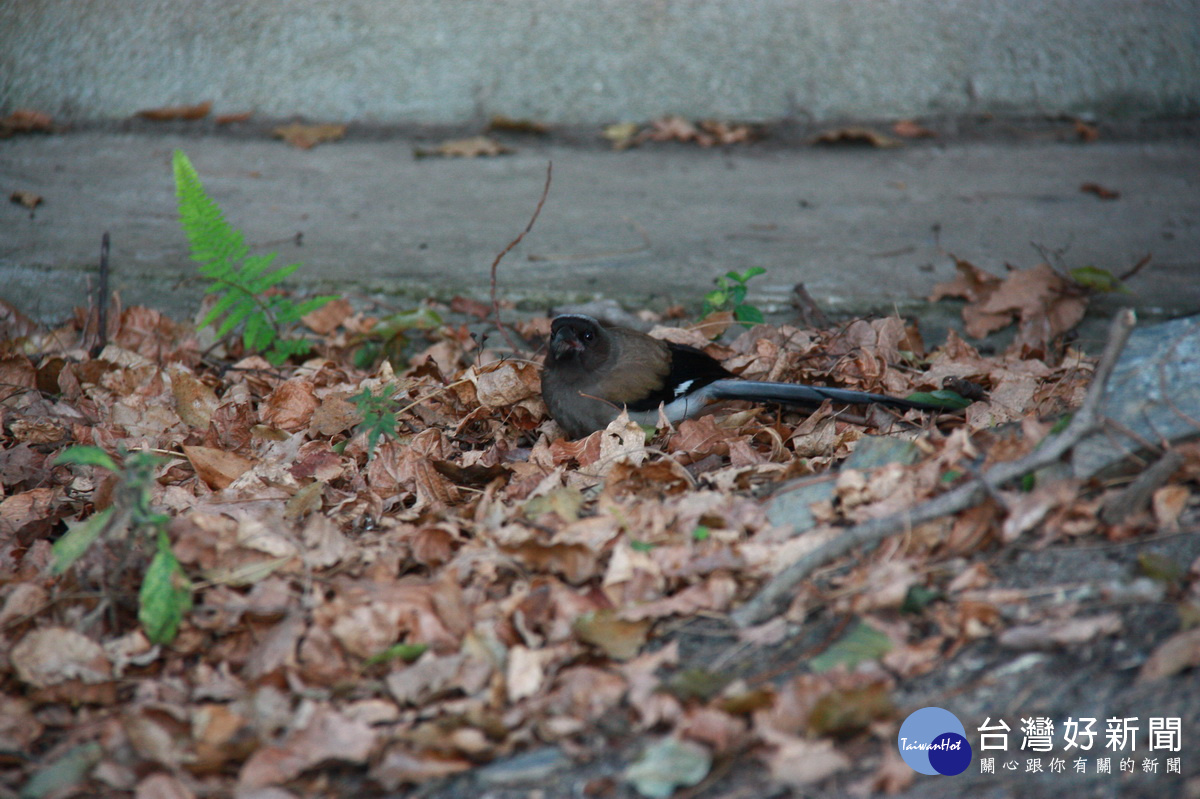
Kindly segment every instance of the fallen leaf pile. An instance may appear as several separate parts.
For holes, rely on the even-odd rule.
[[[634,123],[616,123],[605,128],[604,137],[613,142],[614,149],[621,150],[636,146],[647,141],[663,142],[672,141],[695,144],[701,147],[725,146],[753,141],[759,134],[751,125],[733,123],[717,120],[705,120],[694,122],[680,116],[668,115],[650,122],[645,128]]]
[[[288,797],[329,795],[328,768],[357,770],[384,793],[435,780],[550,742],[580,761],[598,756],[616,740],[652,730],[659,739],[625,777],[648,797],[702,781],[714,762],[734,756],[758,757],[778,783],[806,786],[847,768],[854,758],[841,742],[887,753],[876,782],[897,787],[892,692],[898,681],[926,673],[963,643],[1007,630],[1005,608],[1027,600],[994,590],[986,566],[934,567],[1037,530],[1041,541],[1095,532],[1097,499],[1073,486],[1016,492],[959,516],[919,526],[901,540],[853,559],[831,579],[805,584],[785,616],[797,621],[818,606],[854,619],[805,673],[779,681],[720,680],[686,671],[668,630],[677,621],[727,613],[776,572],[845,524],[893,512],[936,493],[985,462],[1017,458],[1048,433],[1048,419],[1079,404],[1092,363],[1073,349],[1048,361],[1016,353],[987,359],[959,337],[926,354],[915,330],[895,318],[855,322],[835,332],[760,326],[720,345],[691,330],[664,327],[654,333],[705,348],[747,378],[827,383],[902,396],[955,378],[981,385],[987,397],[939,425],[876,408],[858,422],[827,405],[810,415],[744,407],[682,423],[652,439],[624,419],[580,441],[563,441],[541,404],[538,366],[483,349],[464,327],[439,327],[402,371],[351,367],[352,344],[375,320],[350,311],[318,344],[319,357],[280,369],[253,355],[214,363],[202,335],[147,308],[128,308],[112,321],[108,345],[93,359],[79,345],[86,314],[61,330],[43,331],[5,305],[0,366],[0,751],[26,753],[0,762],[0,791],[51,796],[44,783],[79,787],[88,795]],[[52,542],[114,501],[113,475],[100,468],[54,463],[69,445],[96,445],[115,457],[141,449],[165,456],[151,487],[153,507],[169,516],[169,545],[194,586],[193,605],[170,645],[153,645],[137,623],[136,597],[147,554],[127,540],[101,541],[63,574],[53,572]],[[818,527],[800,538],[769,523],[759,493],[783,481],[823,473],[867,436],[887,431],[914,440],[923,457],[914,465],[838,471],[832,500],[813,505]],[[369,453],[352,397],[366,387],[395,397],[399,429]],[[1085,628],[1040,628],[1029,611],[1013,645],[1110,635],[1119,621],[1100,619]],[[966,270],[976,300],[992,289],[974,324],[1036,312]],[[1068,301],[1039,294],[1041,325],[1060,330],[1076,313]],[[918,588],[941,596],[918,616],[899,614]],[[743,647],[779,638],[779,620],[744,632]],[[545,342],[550,322],[539,319],[515,326],[527,342]],[[1145,516],[1123,523],[1123,536],[1147,528]],[[1200,475],[1200,452],[1190,450],[1184,468]]]
[[[1017,321],[1018,329],[1012,348],[1028,353],[1043,354],[1050,345],[1082,320],[1091,295],[1099,291],[1122,291],[1120,280],[1109,273],[1092,267],[1078,267],[1064,276],[1046,262],[1027,269],[1010,268],[1008,276],[1000,278],[962,259],[954,258],[958,274],[954,279],[936,285],[930,300],[937,301],[946,297],[957,297],[968,300],[962,314],[968,336],[982,338]],[[1126,274],[1133,274],[1145,265],[1147,257]]]

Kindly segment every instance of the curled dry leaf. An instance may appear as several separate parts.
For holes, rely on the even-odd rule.
[[[198,104],[164,107],[142,110],[136,113],[141,117],[153,121],[197,120],[206,117],[212,109],[212,101],[206,101]]]
[[[30,746],[40,737],[44,728],[35,715],[33,703],[23,698],[0,695],[0,749],[12,752],[29,751]]]
[[[227,487],[235,480],[255,465],[255,461],[230,452],[209,447],[197,446],[184,446],[183,450],[198,477],[210,487],[219,490]]]
[[[1200,627],[1194,627],[1188,630],[1175,634],[1162,643],[1153,651],[1140,670],[1137,679],[1138,683],[1146,683],[1161,680],[1185,670],[1200,665]]]
[[[345,124],[311,124],[294,123],[273,129],[273,136],[284,140],[288,145],[305,150],[311,149],[319,144],[339,140],[344,136],[347,128]]]
[[[291,781],[308,769],[328,761],[336,761],[358,764],[367,760],[376,743],[376,733],[369,725],[361,721],[351,719],[326,706],[319,706],[306,726],[286,739],[282,744],[264,747],[257,750],[244,765],[239,776],[239,786],[249,789]]]
[[[175,410],[180,419],[186,424],[195,429],[206,429],[212,420],[213,415],[219,404],[215,391],[196,377],[192,371],[177,366],[169,370]]]
[[[394,791],[405,785],[422,784],[466,771],[472,767],[472,762],[464,757],[448,755],[435,752],[417,750],[406,744],[394,744],[388,747],[380,761],[371,768],[370,776],[387,790]]]
[[[31,210],[35,209],[39,205],[44,201],[42,196],[32,192],[23,190],[15,190],[10,195],[10,201],[23,206]]]
[[[112,679],[111,665],[101,646],[80,633],[61,627],[48,627],[30,632],[14,645],[8,657],[20,680],[32,686],[40,688],[76,680],[86,683],[101,683]]]
[[[475,386],[479,403],[491,407],[505,407],[533,397],[540,396],[540,370],[532,364],[523,362],[504,361],[496,364],[469,370],[466,376]]]
[[[1116,200],[1121,196],[1119,191],[1112,190],[1093,182],[1086,182],[1080,186],[1080,191],[1084,193],[1089,193],[1094,195],[1101,200]]]
[[[936,138],[937,134],[932,130],[923,126],[914,120],[899,120],[893,124],[892,129],[893,133],[902,138],[918,139],[919,138]]]
[[[1121,616],[1115,613],[1108,613],[1095,616],[1048,621],[1039,624],[1014,627],[1001,632],[997,640],[1003,646],[1016,649],[1043,649],[1082,644],[1100,637],[1114,634],[1120,631],[1123,627]]]
[[[32,109],[16,109],[8,116],[0,120],[0,138],[5,138],[18,133],[53,132],[53,121],[50,115]]]
[[[618,618],[614,611],[605,609],[586,614],[577,618],[572,626],[579,639],[595,646],[609,656],[621,662],[635,657],[647,639],[651,626],[649,621],[629,621]]]
[[[298,377],[290,379],[279,385],[267,400],[260,412],[263,423],[268,424],[285,431],[296,432],[307,426],[320,403],[315,394],[315,388],[310,380]]]
[[[1075,327],[1082,319],[1087,306],[1087,291],[1058,274],[1047,263],[1023,270],[1013,270],[1006,278],[1001,279],[961,259],[956,259],[957,277],[953,280],[937,284],[930,298],[931,302],[947,297],[962,297],[968,301],[962,313],[968,334],[974,337],[983,337],[1010,324],[1015,319],[1019,322],[1018,344],[1033,347],[1043,347],[1050,341]]]
[[[863,127],[845,127],[826,131],[818,135],[814,140],[814,144],[827,145],[850,145],[867,146],[879,148],[893,148],[902,146],[901,142],[871,129]]]
[[[833,775],[850,767],[850,760],[844,755],[837,751],[832,742],[825,740],[810,740],[768,730],[763,736],[774,748],[765,758],[773,779],[782,784],[799,788],[820,782]]]
[[[338,328],[343,322],[353,314],[353,309],[349,301],[343,298],[337,298],[326,303],[321,307],[302,317],[302,321],[312,330],[321,335],[328,335]]]
[[[492,138],[481,135],[462,139],[448,140],[431,149],[423,148],[414,148],[414,155],[419,158],[433,156],[470,158],[479,157],[492,157],[512,153],[512,149],[501,144]]]

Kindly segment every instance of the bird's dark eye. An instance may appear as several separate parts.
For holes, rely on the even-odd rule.
[[[585,330],[581,333],[580,337],[584,342],[589,342],[593,340],[595,336],[594,332],[590,330]]]

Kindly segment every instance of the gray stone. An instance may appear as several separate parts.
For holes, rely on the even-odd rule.
[[[1072,452],[1071,463],[1075,476],[1084,479],[1096,475],[1133,454],[1145,451],[1147,443],[1157,447],[1200,437],[1200,315],[1136,329],[1132,334],[1113,372],[1100,408],[1100,414],[1112,422],[1079,443]]]
[[[537,783],[548,778],[556,772],[567,767],[572,763],[560,749],[553,747],[545,747],[496,761],[475,771],[474,775],[480,784],[490,787],[504,787]]]

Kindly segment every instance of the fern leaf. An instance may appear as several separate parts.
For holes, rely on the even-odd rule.
[[[218,204],[206,194],[197,172],[185,154],[177,150],[172,158],[180,223],[189,242],[191,258],[199,263],[198,272],[212,282],[206,291],[217,296],[217,300],[201,322],[202,326],[217,325],[217,335],[222,338],[241,326],[243,341],[248,349],[263,353],[277,365],[293,355],[308,353],[312,344],[302,339],[282,339],[282,329],[301,321],[302,316],[322,306],[334,297],[318,297],[298,305],[286,296],[264,296],[267,291],[292,275],[300,264],[272,268],[277,254],[250,255],[242,233],[227,222]]]
[[[207,264],[229,264],[244,257],[248,251],[241,233],[226,222],[219,207],[205,192],[197,172],[183,151],[176,150],[173,157],[173,163],[180,222],[190,244],[192,259]]]

